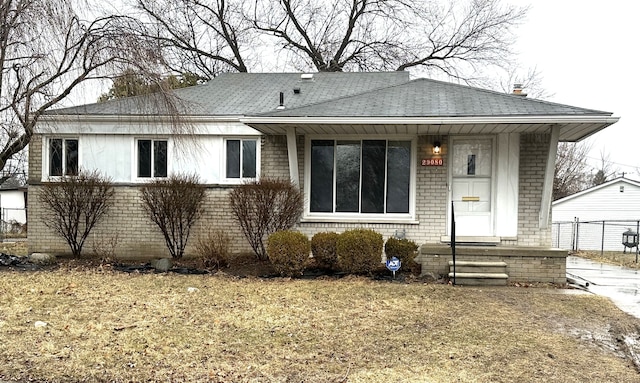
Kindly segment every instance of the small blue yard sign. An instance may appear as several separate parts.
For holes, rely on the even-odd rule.
[[[386,268],[393,272],[393,276],[395,279],[395,272],[399,270],[401,267],[401,261],[396,257],[392,257],[392,258],[387,260],[386,263]]]

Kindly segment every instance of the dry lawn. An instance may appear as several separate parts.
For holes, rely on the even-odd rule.
[[[632,253],[628,252],[627,253],[619,252],[604,252],[602,255],[601,252],[593,252],[589,251],[579,252],[574,255],[590,259],[596,261],[604,263],[616,265],[634,269],[640,269],[640,262],[636,264],[636,256],[635,249]],[[640,261],[640,256],[638,256],[638,260]]]
[[[624,338],[638,341],[639,322],[615,308],[608,300],[590,295],[559,294],[557,289],[531,288],[469,288],[434,284],[377,282],[358,277],[312,280],[240,278],[227,275],[128,274],[104,268],[64,268],[35,272],[0,271],[0,381],[69,382],[190,381],[201,382],[607,382],[639,382],[640,376],[625,345]]]

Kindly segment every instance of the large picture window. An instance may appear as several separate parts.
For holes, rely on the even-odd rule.
[[[225,177],[229,179],[256,178],[257,174],[257,140],[255,139],[242,140],[238,139],[228,139],[226,142],[226,168]]]
[[[394,213],[407,214],[410,210],[411,152],[411,141],[395,140],[311,140],[310,196],[309,207],[311,213],[346,213],[385,214]]]
[[[78,174],[78,139],[55,138],[49,140],[49,176],[74,176]]]
[[[165,140],[137,139],[137,177],[141,178],[162,177],[167,177],[168,147],[167,141]]]

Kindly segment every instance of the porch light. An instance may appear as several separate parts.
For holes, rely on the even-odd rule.
[[[433,145],[433,154],[440,154],[441,150],[441,143],[439,141],[435,141]]]

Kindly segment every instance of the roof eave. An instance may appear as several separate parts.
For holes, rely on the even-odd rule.
[[[354,124],[362,125],[391,124],[489,124],[493,123],[500,124],[557,124],[580,123],[605,123],[610,125],[618,121],[620,117],[614,117],[609,114],[605,115],[565,116],[554,115],[548,116],[463,116],[461,117],[457,116],[449,117],[445,116],[429,117],[285,117],[249,116],[240,118],[240,122],[247,124]]]

